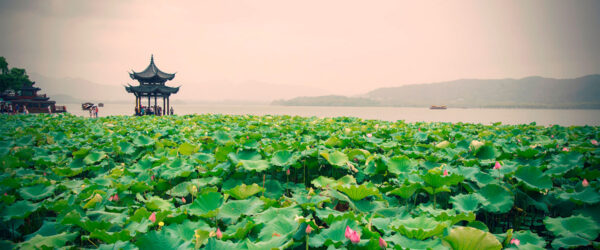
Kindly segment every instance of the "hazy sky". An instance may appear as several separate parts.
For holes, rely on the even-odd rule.
[[[126,71],[145,69],[153,52],[157,65],[165,72],[178,72],[172,85],[181,85],[188,94],[202,90],[203,84],[260,82],[281,85],[299,85],[345,95],[360,94],[378,87],[451,80],[463,78],[519,78],[534,75],[562,78],[570,78],[600,72],[600,1],[567,1],[559,0],[527,1],[517,0],[479,1],[355,1],[349,0],[253,1],[64,1],[60,0],[16,1],[0,1],[0,56],[5,56],[11,66],[24,67],[30,71],[53,77],[78,77],[102,84],[121,85],[132,82]]]

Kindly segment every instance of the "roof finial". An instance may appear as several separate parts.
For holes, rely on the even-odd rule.
[[[151,54],[151,63],[153,63],[153,54]]]

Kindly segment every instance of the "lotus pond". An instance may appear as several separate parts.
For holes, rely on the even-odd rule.
[[[266,249],[277,248],[300,249],[378,249],[383,247],[399,249],[489,249],[598,248],[600,228],[600,166],[599,127],[573,127],[525,125],[386,122],[353,118],[310,118],[283,116],[196,115],[163,117],[131,117],[117,116],[95,119],[64,115],[2,116],[0,130],[0,248],[38,249],[43,248],[160,249]]]

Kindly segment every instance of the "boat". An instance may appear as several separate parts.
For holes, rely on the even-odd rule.
[[[438,109],[443,110],[447,109],[447,106],[446,105],[436,106],[438,105],[434,105],[430,106],[430,109]]]

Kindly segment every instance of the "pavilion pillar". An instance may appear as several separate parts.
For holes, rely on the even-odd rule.
[[[148,98],[148,107],[149,109],[151,104],[150,99],[150,94],[149,93],[147,94]]]
[[[163,117],[165,115],[166,101],[164,94],[163,97],[163,104],[162,108],[163,107],[162,113]]]
[[[158,112],[157,101],[157,97],[155,93],[154,98],[154,114],[157,115],[159,114],[157,114]]]
[[[170,96],[168,96],[167,99],[167,110],[168,114],[172,115],[170,112],[170,107],[169,109],[170,104],[169,106],[169,100]]]

